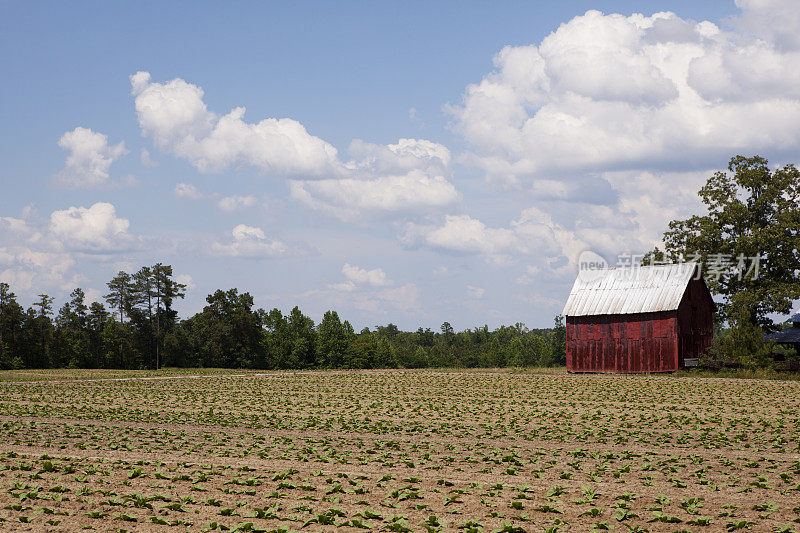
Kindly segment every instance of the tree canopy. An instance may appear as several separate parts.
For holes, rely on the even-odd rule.
[[[318,325],[296,306],[287,314],[276,308],[269,311],[256,308],[251,294],[237,289],[217,290],[207,296],[204,308],[197,314],[182,320],[172,308],[174,300],[185,295],[185,287],[172,279],[172,267],[159,263],[150,267],[143,267],[133,274],[119,272],[108,283],[107,308],[99,301],[87,305],[85,292],[75,289],[53,318],[53,298],[43,293],[27,311],[18,302],[9,285],[0,283],[0,368],[90,367],[107,368],[156,368],[160,366],[280,369],[469,367],[540,366],[563,365],[565,361],[564,328],[559,316],[553,329],[530,330],[522,324],[500,327],[492,331],[486,326],[458,332],[446,321],[437,331],[427,328],[407,333],[391,323],[363,329],[358,332],[334,310],[326,311]]]
[[[671,257],[698,258],[710,290],[724,298],[718,310],[723,320],[740,316],[762,327],[770,327],[769,313],[789,313],[793,301],[800,297],[800,171],[792,164],[770,171],[767,160],[758,156],[750,157],[736,156],[730,160],[727,172],[716,172],[698,192],[708,211],[706,215],[696,215],[684,220],[672,221],[664,236],[666,252]]]

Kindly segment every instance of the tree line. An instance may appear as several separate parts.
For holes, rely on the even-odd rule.
[[[77,287],[56,313],[52,296],[42,293],[30,308],[24,309],[7,283],[0,283],[0,369],[42,368],[108,368],[139,369],[168,367],[200,367],[282,369],[553,366],[565,365],[565,330],[562,317],[556,316],[553,329],[529,329],[520,323],[491,330],[486,325],[457,333],[447,321],[435,332],[429,328],[407,332],[390,323],[356,332],[349,321],[341,319],[336,311],[327,311],[318,325],[296,306],[287,315],[277,308],[269,311],[255,307],[253,297],[247,292],[218,290],[207,296],[203,311],[182,320],[172,306],[176,299],[184,298],[187,288],[174,280],[171,266],[159,263],[131,274],[121,271],[107,283],[106,305],[100,302],[87,303],[84,291]]]

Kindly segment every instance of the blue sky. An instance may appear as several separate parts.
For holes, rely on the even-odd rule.
[[[612,261],[617,253],[652,249],[669,219],[699,210],[694,193],[705,178],[737,152],[758,152],[776,162],[797,161],[800,96],[797,89],[798,9],[789,1],[745,0],[734,2],[431,2],[225,3],[2,3],[0,21],[3,120],[0,129],[0,274],[28,304],[41,291],[62,298],[76,285],[98,300],[113,273],[163,260],[192,288],[179,308],[184,315],[201,310],[207,293],[232,286],[252,293],[258,306],[288,310],[296,304],[317,320],[326,309],[336,309],[358,327],[393,322],[405,328],[436,327],[447,319],[458,328],[519,322],[535,327],[549,326],[568,293],[578,252],[592,248]]]

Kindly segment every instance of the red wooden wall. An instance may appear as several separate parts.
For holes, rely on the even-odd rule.
[[[634,314],[576,316],[566,316],[567,370],[571,372],[597,372],[630,373],[671,372],[682,368],[684,358],[696,358],[710,346],[713,336],[713,301],[704,283],[700,280],[692,280],[688,285],[678,310]]]
[[[707,288],[701,280],[692,279],[688,286],[678,310],[678,320],[682,358],[697,358],[710,347],[713,339],[713,317],[714,305]]]
[[[566,322],[567,356],[567,370],[571,372],[614,372],[627,373],[676,371],[679,367],[678,319],[676,311],[667,312],[613,315],[604,315],[567,317]]]

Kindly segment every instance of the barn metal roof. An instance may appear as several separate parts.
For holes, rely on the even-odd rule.
[[[697,270],[697,263],[679,263],[664,265],[625,267],[581,272],[576,279],[563,311],[564,316],[576,316],[642,313],[677,310],[687,286]]]

